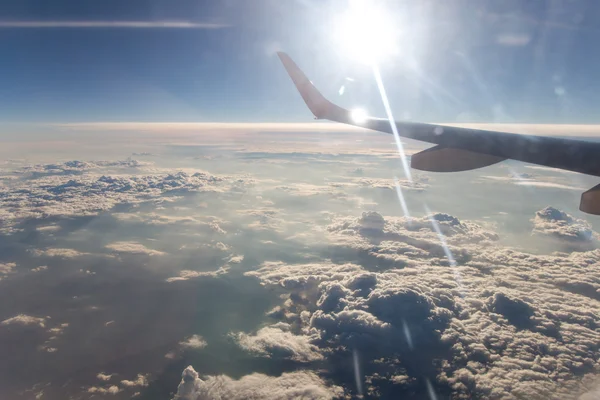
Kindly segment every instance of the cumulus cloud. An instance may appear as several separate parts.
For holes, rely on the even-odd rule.
[[[108,381],[116,374],[106,374],[102,372],[101,372],[97,374],[97,378],[102,381]]]
[[[551,237],[571,243],[588,245],[587,247],[593,247],[597,244],[598,236],[592,229],[590,224],[586,221],[576,218],[560,210],[549,206],[537,212],[535,216],[532,220],[533,226],[532,234]]]
[[[267,263],[245,275],[257,277],[263,284],[280,286],[288,293],[282,304],[268,315],[283,322],[299,337],[287,341],[313,345],[315,354],[327,354],[341,382],[352,383],[352,371],[343,372],[354,351],[360,357],[364,391],[372,396],[401,397],[410,394],[427,397],[430,392],[452,392],[455,398],[576,398],[582,391],[582,377],[598,375],[600,292],[599,250],[568,254],[534,255],[502,247],[496,234],[474,223],[439,213],[420,218],[386,218],[377,213],[367,212],[357,218],[340,218],[328,227],[331,244],[338,248],[332,255],[339,255],[339,247],[354,250],[367,256],[365,264],[321,262],[309,264]],[[255,335],[240,335],[240,345],[260,355],[280,355],[282,351],[268,330],[262,335],[260,331]],[[440,232],[455,258],[455,263],[448,263],[440,237]],[[288,357],[294,357],[295,348],[291,345],[282,352]],[[273,336],[288,332],[280,326]],[[559,221],[569,220],[561,214]],[[391,258],[394,262],[380,263]]]
[[[120,174],[113,177],[109,174],[97,175],[89,172],[81,175],[48,175],[29,180],[26,175],[5,191],[0,199],[0,222],[3,232],[10,233],[18,223],[27,219],[39,219],[59,216],[63,217],[96,215],[100,212],[108,210],[119,204],[136,204],[148,202],[168,201],[175,196],[193,192],[239,190],[245,184],[243,179],[228,179],[201,172],[190,174],[183,172],[171,174],[140,175],[130,174]]]
[[[443,213],[435,213],[419,218],[404,217],[396,218],[385,218],[376,211],[364,212],[359,218],[349,217],[336,218],[327,228],[330,244],[327,250],[330,257],[338,261],[358,261],[365,267],[376,269],[395,267],[413,266],[425,263],[447,264],[453,262],[463,263],[470,258],[472,250],[493,245],[499,238],[497,234],[469,221],[461,221],[454,217]],[[444,236],[444,241],[440,241],[440,235]]]
[[[108,374],[101,372],[96,375],[97,379],[105,383],[103,386],[92,386],[87,388],[87,392],[92,394],[111,395],[115,395],[129,390],[130,391],[137,388],[146,387],[149,385],[149,376],[146,374],[138,374],[135,379],[130,380],[126,379],[121,380],[118,384],[112,384],[108,383],[118,374]],[[136,396],[140,393],[135,392],[133,396]]]
[[[103,387],[93,386],[88,388],[87,391],[88,393],[97,394],[104,394],[115,395],[122,391],[121,390],[118,386],[114,385],[112,385],[108,387]]]
[[[273,377],[257,373],[244,376],[237,381],[227,376],[208,376],[202,379],[192,366],[188,366],[184,371],[174,400],[209,400],[228,399],[232,400],[275,399],[281,400],[288,399],[334,399],[343,395],[343,389],[333,385],[329,386],[324,380],[311,371],[300,371],[285,373],[277,377]]]
[[[247,351],[266,357],[281,357],[290,359],[301,362],[309,362],[323,359],[323,355],[319,351],[318,347],[312,344],[307,336],[301,335],[296,335],[291,332],[291,325],[283,323],[279,323],[272,326],[268,326],[261,329],[254,335],[249,335],[242,333],[238,333],[233,335],[240,347]]]
[[[7,275],[13,273],[16,266],[16,263],[0,263],[0,280],[2,280],[2,276],[5,275]]]
[[[135,380],[121,380],[120,384],[126,387],[145,387],[149,385],[147,376],[142,374],[138,374]]]

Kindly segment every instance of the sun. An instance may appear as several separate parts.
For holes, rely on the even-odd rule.
[[[367,121],[368,117],[368,116],[367,112],[363,109],[358,108],[352,110],[350,115],[353,122],[358,123],[356,124],[361,124]]]
[[[391,13],[383,8],[379,2],[363,0],[350,1],[349,8],[334,20],[334,29],[333,34],[335,43],[343,55],[356,61],[372,65],[376,65],[380,63],[387,57],[397,51],[398,41],[400,34],[398,27],[391,18]]]

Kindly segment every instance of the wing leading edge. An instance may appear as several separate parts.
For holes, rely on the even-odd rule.
[[[323,96],[289,56],[283,52],[279,52],[278,56],[309,109],[317,119],[323,119],[392,134],[391,123],[395,125],[400,136],[438,145],[411,156],[411,167],[422,170],[440,172],[453,172],[481,168],[507,159],[511,159],[600,177],[600,143],[581,140],[518,134],[413,122],[393,121],[386,119],[369,117],[358,120],[353,119],[350,111],[334,104]],[[600,215],[600,184],[582,194],[580,210],[587,213]]]

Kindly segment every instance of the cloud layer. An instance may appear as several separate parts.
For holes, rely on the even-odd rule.
[[[434,214],[421,219],[389,218],[371,212],[354,219],[342,219],[328,226],[332,243],[337,249],[355,250],[365,255],[365,265],[322,263],[307,264],[265,263],[258,270],[245,273],[269,285],[279,286],[289,293],[286,301],[269,315],[286,324],[263,328],[253,336],[239,335],[241,346],[256,353],[305,360],[314,353],[340,362],[334,375],[339,382],[351,383],[352,371],[344,372],[344,363],[358,353],[365,394],[388,397],[427,392],[432,388],[440,395],[453,393],[454,398],[550,398],[559,394],[563,398],[575,398],[583,389],[581,378],[598,374],[600,273],[595,266],[600,264],[599,250],[569,254],[531,255],[496,245],[497,235],[471,222],[464,222],[445,214]],[[288,347],[278,346],[277,337],[283,334],[297,336],[286,340]],[[443,250],[437,230],[444,235],[450,253]],[[455,262],[448,262],[448,254],[452,254]],[[541,210],[538,215],[547,215],[549,210]]]

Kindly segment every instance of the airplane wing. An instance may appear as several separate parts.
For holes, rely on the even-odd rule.
[[[324,119],[392,134],[392,123],[400,136],[434,144],[435,146],[411,156],[411,167],[420,170],[436,172],[452,172],[469,170],[488,166],[509,159],[596,176],[600,177],[600,143],[571,139],[518,134],[413,122],[391,121],[387,119],[368,117],[358,119],[352,117],[352,112],[332,103],[323,96],[289,56],[283,52],[278,52],[279,57],[306,104],[316,119]],[[587,213],[600,215],[600,184],[581,194],[580,210]]]

